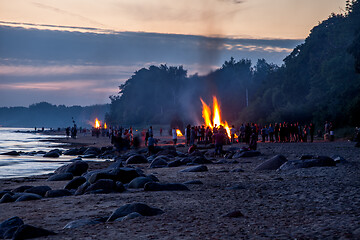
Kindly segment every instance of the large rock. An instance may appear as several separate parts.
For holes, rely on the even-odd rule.
[[[19,227],[24,224],[23,220],[16,216],[14,217],[13,217],[4,221],[0,224],[0,237],[1,239],[5,238],[5,233],[10,230],[15,228],[17,229]]]
[[[169,162],[167,166],[170,167],[177,167],[183,165],[184,165],[180,159],[179,159]]]
[[[55,233],[51,231],[44,229],[35,227],[30,225],[24,224],[25,225],[21,225],[16,231],[13,236],[13,240],[21,240],[26,239],[43,237],[44,236],[55,235]]]
[[[255,168],[255,171],[271,170],[275,170],[277,169],[283,164],[287,161],[286,157],[282,155],[277,155],[267,160],[259,165]]]
[[[7,193],[3,195],[0,200],[0,203],[4,203],[13,202],[16,200],[12,197],[12,194],[8,193]]]
[[[255,157],[260,155],[262,154],[258,151],[257,151],[249,150],[251,151],[245,151],[237,152],[232,156],[233,160],[235,158],[240,158]]]
[[[51,176],[46,180],[48,181],[64,181],[73,179],[73,174],[69,172],[64,172],[66,173],[61,173],[55,174]]]
[[[50,198],[60,197],[67,196],[71,196],[72,194],[69,190],[65,189],[59,189],[57,190],[51,190],[46,192],[45,197]]]
[[[84,194],[86,190],[91,184],[87,181],[86,182],[82,184],[82,185],[78,187],[74,195],[80,195]]]
[[[89,164],[84,161],[81,160],[62,166],[55,170],[56,175],[57,174],[62,173],[71,173],[75,176],[79,176],[86,172],[89,166],[87,165]]]
[[[158,156],[160,157],[156,157],[152,162],[149,167],[150,168],[162,168],[167,166],[168,164],[167,158],[166,158],[163,156]]]
[[[14,194],[13,199],[16,199],[15,202],[28,201],[34,200],[38,200],[42,198],[43,197],[37,194],[31,193],[19,193],[15,195]]]
[[[12,190],[13,193],[18,193],[23,192],[28,189],[32,188],[33,186],[24,185],[19,187],[18,187]]]
[[[152,179],[148,177],[138,177],[134,179],[129,183],[128,188],[144,188],[144,185],[149,182],[154,182],[153,179]]]
[[[288,161],[284,163],[284,164],[280,166],[279,170],[290,170],[302,168],[321,167],[331,166],[335,166],[336,164],[334,160],[332,158],[324,156],[320,156],[316,159],[312,159],[298,160]]]
[[[153,182],[149,182],[144,185],[144,190],[147,191],[189,191],[189,189],[186,185],[178,183],[170,183],[164,184]]]
[[[83,153],[84,152],[77,148],[73,148],[71,149],[66,150],[63,154],[66,155],[74,156],[78,155],[82,155]]]
[[[53,150],[52,150],[43,155],[43,157],[53,158],[57,158],[61,156],[61,154],[62,154],[60,150],[56,149],[55,149]]]
[[[208,169],[205,165],[199,165],[201,166],[196,166],[190,167],[179,171],[182,172],[203,172],[208,171]]]
[[[97,224],[102,223],[105,221],[100,218],[95,218],[97,219],[81,219],[72,221],[65,225],[63,229],[72,229],[81,227],[86,226],[93,225]]]
[[[88,193],[105,193],[116,192],[116,184],[113,180],[109,179],[101,179],[92,184],[87,188],[85,192]]]
[[[35,186],[37,187],[33,187],[24,191],[27,193],[33,193],[41,196],[44,197],[47,191],[51,190],[52,189],[48,186]]]
[[[111,173],[115,175],[116,176],[115,180],[118,181],[119,181],[125,184],[130,182],[131,181],[135,178],[140,176],[138,172],[136,169],[130,168],[116,168],[118,169],[113,169]]]
[[[64,188],[65,189],[71,190],[72,189],[76,189],[84,183],[86,182],[86,178],[82,176],[78,176],[80,177],[77,177],[68,182]]]
[[[0,155],[18,156],[21,154],[19,152],[15,151],[8,151],[10,152],[2,153]]]
[[[165,212],[160,209],[156,208],[153,208],[145,204],[141,203],[135,203],[131,204],[127,204],[115,210],[108,219],[107,221],[113,221],[117,219],[118,218],[126,216],[130,214],[131,213],[136,212],[142,215],[143,216],[152,216],[162,214]]]
[[[207,159],[203,156],[197,156],[193,158],[192,159],[192,163],[195,164],[209,164],[213,163],[213,162]]]
[[[148,160],[142,155],[135,155],[130,157],[126,160],[126,164],[141,164],[148,163]]]

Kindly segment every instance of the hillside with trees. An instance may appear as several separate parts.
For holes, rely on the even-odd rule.
[[[352,126],[360,124],[360,117],[358,113],[360,108],[360,46],[360,4],[358,0],[348,1],[344,14],[331,14],[329,18],[315,26],[303,44],[299,45],[285,58],[283,66],[278,66],[261,59],[254,65],[247,59],[236,60],[232,58],[224,63],[220,68],[204,76],[187,76],[187,71],[183,67],[153,66],[139,70],[121,86],[119,94],[111,97],[110,113],[106,117],[108,121],[114,124],[137,124],[141,123],[152,124],[161,123],[166,124],[176,118],[188,123],[201,124],[201,106],[200,97],[209,102],[214,94],[220,101],[224,117],[229,123],[252,122],[269,122],[296,121],[308,123],[312,121],[320,125],[326,120],[334,122],[335,126]],[[246,100],[248,92],[248,106]]]

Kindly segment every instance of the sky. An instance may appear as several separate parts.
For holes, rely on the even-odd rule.
[[[174,66],[183,65],[189,74],[204,74],[221,66],[223,62],[231,57],[236,59],[249,58],[255,64],[257,59],[264,58],[269,62],[281,65],[283,60],[295,46],[303,42],[312,28],[325,19],[332,13],[342,13],[345,8],[345,0],[159,0],[32,0],[0,0],[0,107],[27,106],[37,102],[46,101],[53,104],[78,105],[86,106],[96,104],[110,103],[109,95],[117,94],[119,85],[131,77],[134,72],[144,67],[163,64]]]

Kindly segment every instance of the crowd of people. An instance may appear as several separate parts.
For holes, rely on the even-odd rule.
[[[201,144],[205,145],[214,144],[216,153],[221,153],[223,145],[235,143],[244,143],[248,145],[250,150],[256,150],[257,146],[257,142],[275,142],[279,143],[286,142],[313,142],[314,140],[315,133],[320,137],[327,136],[329,140],[333,140],[334,136],[333,126],[330,122],[326,122],[324,128],[324,136],[321,130],[315,131],[315,127],[313,123],[306,125],[302,125],[298,123],[279,123],[264,125],[253,123],[242,124],[238,127],[232,126],[228,132],[223,126],[215,126],[212,128],[203,126],[195,126],[187,125],[185,129],[181,131],[185,138],[185,145],[189,147],[195,146]],[[132,146],[139,147],[142,139],[151,154],[154,150],[157,140],[154,136],[154,131],[151,125],[148,129],[134,136],[132,127],[126,128],[121,127],[117,128],[110,127],[105,134],[111,139],[111,143],[118,149],[127,149]],[[169,132],[172,137],[173,143],[175,146],[177,144],[178,136],[178,129],[172,128]],[[161,128],[159,134],[161,137],[163,132]]]

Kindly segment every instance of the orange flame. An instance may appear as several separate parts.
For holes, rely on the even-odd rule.
[[[176,133],[178,137],[182,137],[183,135],[179,129],[176,129]]]
[[[213,121],[211,121],[211,111],[209,106],[200,98],[203,107],[202,114],[203,118],[205,122],[205,126],[208,127],[212,128],[216,126],[219,127],[221,124],[225,129],[229,138],[231,138],[230,128],[227,122],[226,121],[224,122],[221,121],[221,113],[219,104],[217,99],[214,95],[213,98]]]
[[[107,125],[108,124],[104,123],[104,129],[107,129]]]
[[[100,122],[96,117],[95,122],[95,128],[100,128],[101,126]]]
[[[201,97],[200,99],[201,101],[203,106],[202,115],[204,119],[205,123],[205,125],[211,128],[213,128],[213,127],[210,116],[211,116],[211,112],[210,108],[202,99]]]

